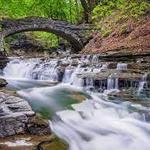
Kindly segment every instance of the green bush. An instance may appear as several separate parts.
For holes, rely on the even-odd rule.
[[[111,15],[114,11],[119,10],[123,16],[124,13],[124,15],[128,15],[128,17],[137,17],[144,14],[146,10],[150,8],[150,2],[142,0],[141,1],[137,0],[104,0],[98,5],[97,5],[93,11],[93,19],[97,21],[98,21],[110,15]]]
[[[103,0],[99,3],[100,4],[96,6],[93,11],[93,18],[92,16],[93,21],[97,27],[98,28],[100,28],[102,35],[106,35],[106,33],[110,33],[109,32],[114,26],[117,22],[123,20],[123,19],[132,18],[137,18],[142,15],[145,14],[146,10],[150,9],[150,2],[145,0]]]

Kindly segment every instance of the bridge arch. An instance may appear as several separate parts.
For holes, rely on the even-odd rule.
[[[17,33],[29,31],[40,31],[49,32],[61,37],[67,40],[71,44],[75,51],[77,51],[81,50],[84,46],[84,42],[83,38],[84,38],[81,32],[82,30],[83,32],[83,28],[75,25],[70,24],[64,21],[54,20],[47,18],[31,17],[33,18],[26,18],[14,20],[5,20],[1,21],[2,26],[2,30],[0,33],[0,42],[4,38]]]

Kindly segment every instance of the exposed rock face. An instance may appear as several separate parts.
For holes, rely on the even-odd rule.
[[[3,87],[7,85],[7,84],[6,80],[2,79],[0,79],[0,87]]]
[[[29,117],[33,116],[35,114],[32,110],[28,103],[24,100],[20,98],[12,96],[9,95],[2,92],[0,92],[0,137],[10,136],[13,135],[17,134],[21,134],[25,133],[26,129],[26,125],[28,121]]]
[[[30,118],[28,123],[26,127],[27,132],[32,135],[45,135],[50,134],[50,128],[47,120],[45,120],[38,116],[33,116],[35,117]]]
[[[37,118],[37,122],[31,122],[31,120],[35,117],[35,113],[32,110],[32,109],[28,103],[28,102],[23,99],[19,98],[20,97],[11,96],[2,92],[0,92],[0,137],[4,137],[18,134],[22,134],[26,133],[33,134],[34,131],[34,134],[49,134],[50,132],[50,130],[47,122],[43,126],[42,122],[39,127],[37,124],[38,124],[38,120]],[[28,132],[31,131],[32,129],[32,132]],[[37,131],[38,129],[38,133]]]

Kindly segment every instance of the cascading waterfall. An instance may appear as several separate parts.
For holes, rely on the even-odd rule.
[[[112,89],[118,90],[118,78],[116,78],[112,77],[112,73],[108,78],[107,81],[107,90],[114,90]]]
[[[63,83],[69,83],[71,76],[74,71],[74,68],[70,67],[72,66],[67,66],[69,67],[66,67],[65,72],[63,78]]]
[[[124,70],[127,70],[127,64],[125,63],[118,63],[117,66],[117,70],[122,70],[120,71]]]
[[[48,61],[44,61],[40,59],[31,59],[27,60],[21,59],[15,59],[11,61],[10,61],[6,67],[3,72],[4,76],[8,78],[24,78],[29,79],[42,80],[46,80],[56,81],[60,80],[58,79],[57,60]]]
[[[147,73],[145,73],[142,78],[142,79],[139,83],[138,94],[140,94],[142,90],[143,90],[145,85],[147,85],[147,80],[146,82],[147,78]]]
[[[98,63],[99,61],[99,59],[97,55],[93,55],[92,59],[92,63]]]
[[[125,149],[132,150],[146,150],[150,149],[150,145],[149,140],[150,135],[148,134],[150,131],[150,124],[145,121],[143,116],[136,113],[129,113],[126,106],[122,105],[114,104],[110,102],[106,102],[94,95],[92,100],[86,100],[80,104],[76,104],[72,105],[74,110],[69,110],[57,112],[55,117],[54,117],[53,121],[50,121],[50,126],[53,132],[68,143],[69,143],[69,150],[107,150],[109,149],[114,150],[127,150]]]
[[[113,76],[111,75],[110,75],[107,80],[107,90],[110,90],[115,89],[115,79],[111,77]]]
[[[112,74],[108,77],[107,82],[107,90],[117,89],[116,90],[118,89],[118,81],[119,83],[118,78],[113,78],[112,75],[114,74]],[[123,70],[127,70],[127,64],[125,63],[118,63],[117,66],[116,70],[123,71]],[[116,72],[115,74],[117,74]]]
[[[130,111],[131,103],[127,102],[114,103],[108,100],[107,92],[101,93],[97,93],[89,92],[89,88],[94,88],[95,81],[91,76],[87,77],[84,81],[86,85],[86,89],[91,97],[80,103],[71,105],[72,110],[65,110],[61,106],[61,97],[59,97],[60,102],[59,106],[56,100],[56,96],[53,94],[61,87],[61,94],[65,86],[73,85],[75,87],[83,87],[83,82],[82,78],[79,78],[78,75],[83,73],[88,74],[97,74],[107,72],[108,68],[107,64],[103,64],[100,68],[100,64],[94,65],[82,65],[81,62],[86,63],[98,63],[99,61],[97,57],[88,55],[81,58],[78,64],[73,64],[72,66],[73,61],[69,58],[61,60],[60,61],[54,59],[50,60],[34,59],[25,60],[27,59],[15,59],[10,61],[7,66],[4,70],[4,76],[8,78],[24,78],[38,80],[42,80],[59,81],[59,70],[61,66],[60,64],[63,63],[66,65],[63,77],[62,84],[58,85],[53,87],[36,88],[19,91],[19,95],[25,98],[29,99],[33,98],[35,101],[40,98],[40,104],[45,103],[51,109],[56,109],[53,107],[57,107],[57,110],[62,110],[64,111],[57,111],[52,120],[50,122],[50,126],[53,132],[58,136],[67,142],[70,150],[125,150],[150,150],[150,144],[149,140],[150,136],[150,125],[147,118],[145,112],[150,113],[146,107],[139,105],[133,105],[134,109]],[[100,88],[106,85],[108,91],[119,89],[118,86],[118,78],[116,78],[116,74],[114,72],[110,74],[109,71],[109,76],[103,80],[98,80]],[[124,72],[121,70],[127,70],[127,64],[123,63],[117,63],[116,73]],[[141,82],[138,90],[141,91],[144,87],[146,80],[147,75],[145,74]],[[139,112],[133,111],[135,110],[140,110]],[[63,84],[64,83],[69,83],[67,84]]]
[[[69,84],[70,83],[72,85],[79,86],[77,87],[82,87],[83,85],[83,80],[82,79],[77,77],[77,74],[82,72],[83,71],[81,67],[81,64],[79,64],[75,69],[70,78]]]

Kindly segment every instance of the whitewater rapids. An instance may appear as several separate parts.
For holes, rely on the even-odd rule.
[[[145,121],[145,115],[134,112],[130,113],[127,107],[128,105],[127,103],[123,103],[118,105],[110,102],[104,101],[99,97],[94,95],[92,100],[86,100],[80,104],[76,104],[72,105],[74,110],[68,110],[57,112],[54,118],[50,123],[50,126],[53,132],[68,143],[69,143],[69,149],[72,150],[150,150],[150,141],[149,143],[150,135],[150,124]]]

